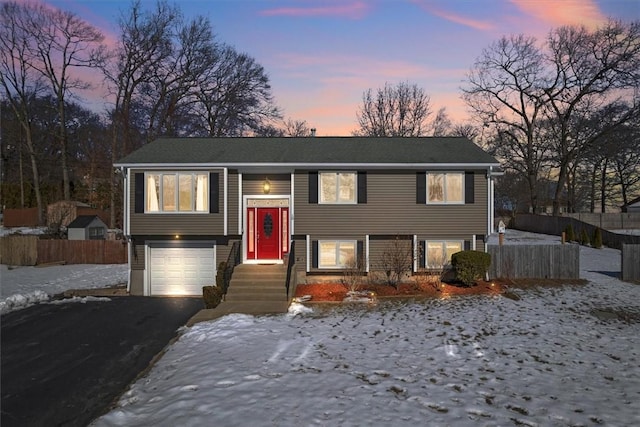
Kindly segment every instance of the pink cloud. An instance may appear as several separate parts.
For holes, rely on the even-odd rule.
[[[430,14],[434,15],[449,21],[481,31],[487,31],[492,30],[496,27],[492,23],[480,20],[470,18],[436,7],[433,2],[419,1],[421,0],[414,0],[414,3]]]
[[[425,89],[431,98],[432,109],[435,113],[440,107],[446,107],[451,119],[457,122],[465,120],[465,107],[459,97],[459,79],[467,70],[452,68],[438,68],[409,61],[381,59],[355,55],[329,54],[320,55],[281,54],[273,58],[280,70],[278,79],[271,82],[279,104],[286,105],[285,116],[307,121],[311,127],[316,127],[318,136],[350,135],[357,127],[357,112],[362,102],[362,94],[368,89],[376,90],[387,82],[394,84],[403,81],[416,84]]]
[[[516,0],[509,1],[523,12],[540,20],[547,22],[553,26],[570,25],[584,25],[591,28],[599,26],[606,21],[606,16],[603,14],[594,0],[567,0],[550,2],[546,1]]]
[[[287,7],[262,10],[260,14],[264,16],[280,16],[303,17],[332,16],[337,17],[343,17],[353,19],[361,19],[370,8],[365,2],[359,1],[348,3],[349,4],[339,4],[321,7]]]

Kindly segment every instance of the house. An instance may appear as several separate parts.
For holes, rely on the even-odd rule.
[[[203,285],[214,284],[218,263],[227,261],[234,245],[240,248],[240,262],[245,264],[282,263],[292,251],[296,277],[302,280],[312,275],[341,273],[351,260],[357,259],[359,269],[368,274],[376,270],[380,256],[388,245],[398,238],[405,240],[419,256],[414,259],[413,272],[438,266],[454,252],[467,248],[484,250],[484,243],[493,226],[493,179],[500,171],[498,162],[468,139],[455,137],[411,138],[310,137],[306,138],[161,138],[142,147],[116,163],[125,179],[124,233],[130,248],[130,293],[140,295],[201,295]]]
[[[621,207],[621,211],[624,213],[629,213],[640,212],[640,197],[637,197]]]
[[[67,226],[68,240],[104,240],[107,233],[107,225],[96,215],[82,215],[77,217]]]

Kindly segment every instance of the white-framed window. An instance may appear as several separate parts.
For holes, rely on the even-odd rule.
[[[463,250],[464,245],[463,241],[457,240],[447,240],[443,241],[429,240],[425,242],[425,268],[440,268],[450,264],[452,254]]]
[[[353,266],[353,264],[356,259],[356,254],[357,242],[354,240],[320,240],[318,243],[318,268],[343,268]]]
[[[146,197],[145,208],[145,212],[166,212],[170,213],[183,212],[208,212],[209,208],[209,189],[208,174],[204,173],[190,172],[165,172],[161,173],[147,173],[145,178],[145,191]]]
[[[465,176],[464,172],[428,172],[426,177],[427,181],[427,196],[426,198],[427,204],[464,204],[464,188]]]
[[[357,172],[319,172],[319,203],[324,204],[353,204],[357,203]]]

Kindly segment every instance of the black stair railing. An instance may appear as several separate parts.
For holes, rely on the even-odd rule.
[[[223,293],[226,294],[229,286],[234,269],[241,261],[241,242],[236,240],[233,244],[226,262],[224,273],[223,288]]]
[[[286,288],[287,300],[289,299],[290,283],[291,285],[292,273],[293,267],[295,263],[295,241],[292,241],[289,249],[287,267],[286,282],[285,284]]]

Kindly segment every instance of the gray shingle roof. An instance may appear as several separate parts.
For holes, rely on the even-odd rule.
[[[100,220],[100,222],[102,222],[97,215],[80,215],[75,218],[67,227],[68,228],[85,228],[88,226],[96,219]]]
[[[452,164],[498,165],[498,161],[468,139],[459,137],[383,138],[353,137],[264,138],[250,138],[160,138],[140,148],[117,162],[115,166],[157,165],[162,164],[179,164],[242,165],[254,164],[259,165],[279,164],[284,165],[343,164]]]

